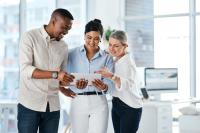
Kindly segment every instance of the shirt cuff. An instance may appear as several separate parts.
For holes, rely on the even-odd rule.
[[[33,66],[29,66],[27,69],[27,78],[30,79],[32,78],[33,71],[37,68]]]

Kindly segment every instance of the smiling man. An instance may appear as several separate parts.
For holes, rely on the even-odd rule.
[[[60,82],[66,85],[73,81],[74,77],[63,70],[67,63],[68,49],[67,45],[62,39],[68,32],[71,28],[73,19],[73,17],[70,12],[65,9],[56,9],[52,14],[48,25],[44,25],[40,28],[29,31],[24,34],[21,39],[20,44],[19,52],[20,68],[20,82],[18,112],[18,133],[37,133],[39,128],[39,133],[57,133],[60,115],[60,107],[58,95],[59,87],[59,82]]]

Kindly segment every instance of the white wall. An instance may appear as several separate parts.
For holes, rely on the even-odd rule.
[[[96,18],[101,19],[102,23],[103,24],[105,29],[109,26],[113,29],[121,29],[122,27],[122,22],[120,18],[121,18],[123,11],[123,0],[88,0],[88,6],[87,10],[88,14],[87,15],[88,21],[93,19]]]

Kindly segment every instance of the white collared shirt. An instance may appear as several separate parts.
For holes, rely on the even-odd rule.
[[[59,110],[60,107],[58,93],[58,87],[59,83],[57,79],[33,79],[32,76],[33,71],[37,68],[43,70],[54,71],[66,67],[68,55],[68,49],[67,44],[63,41],[62,40],[58,41],[50,39],[50,37],[46,31],[45,30],[43,25],[41,28],[36,29],[26,32],[22,37],[20,43],[19,49],[20,71],[20,81],[19,94],[18,99],[21,104],[30,109],[36,111],[45,112],[46,110],[47,102],[49,102],[50,107],[50,111],[55,111]]]
[[[125,55],[115,62],[115,75],[119,77],[120,77],[121,83],[121,85],[119,89],[116,85],[115,87],[117,87],[112,91],[112,95],[119,98],[125,103],[131,107],[135,108],[139,108],[142,107],[142,99],[139,93],[139,83],[136,70],[136,66],[134,60],[132,60],[129,54],[127,54]]]

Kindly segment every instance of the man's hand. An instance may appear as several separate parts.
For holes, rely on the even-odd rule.
[[[76,78],[72,75],[67,73],[68,72],[60,71],[58,74],[58,79],[62,84],[62,85],[66,86],[67,84],[68,86],[71,81],[72,83],[74,78]]]
[[[100,80],[98,79],[94,79],[96,80],[92,81],[93,86],[94,86],[98,89],[102,91],[106,91],[108,89],[108,85],[104,83]]]
[[[82,89],[86,88],[87,84],[88,84],[88,80],[82,79],[81,79],[76,82],[76,86],[78,89]]]
[[[72,90],[64,88],[65,87],[60,87],[59,89],[64,95],[68,97],[75,98],[76,94],[76,92],[75,94]]]

